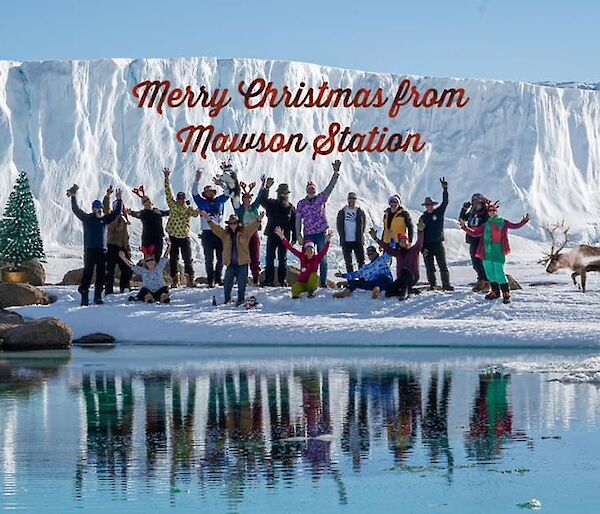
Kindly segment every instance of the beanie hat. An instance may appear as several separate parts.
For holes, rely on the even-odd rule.
[[[349,192],[347,196],[348,199],[357,199],[357,194],[354,192]]]
[[[102,202],[99,200],[97,199],[92,202],[92,209],[102,209]]]
[[[315,182],[311,180],[310,179],[307,183],[306,188],[308,191],[308,188],[312,187],[313,188],[316,190],[317,187]]]
[[[399,195],[398,194],[394,194],[389,197],[388,203],[392,203],[394,202],[398,204],[399,205],[401,205],[401,199]]]

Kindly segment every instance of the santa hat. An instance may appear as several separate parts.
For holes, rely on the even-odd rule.
[[[316,191],[317,187],[316,184],[313,180],[309,180],[307,183],[306,188],[307,192],[309,188],[314,188]]]
[[[404,233],[398,233],[397,236],[397,241],[399,242],[408,241],[408,236]]]
[[[154,256],[156,248],[156,246],[152,244],[152,245],[145,246],[141,246],[140,249],[145,259],[151,256]]]
[[[303,245],[303,249],[311,248],[315,249],[315,243],[312,241],[305,241]]]

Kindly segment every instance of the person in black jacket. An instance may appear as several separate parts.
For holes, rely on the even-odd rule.
[[[278,259],[278,285],[286,286],[287,264],[287,250],[283,244],[282,239],[275,234],[275,227],[281,227],[287,240],[293,245],[297,241],[296,228],[296,215],[294,206],[289,201],[290,190],[287,184],[282,183],[277,187],[277,199],[268,198],[268,191],[273,183],[273,178],[266,178],[263,174],[261,189],[263,188],[261,205],[265,210],[268,221],[265,231],[267,237],[265,274],[263,286],[274,286],[274,263],[276,255]]]
[[[133,217],[141,220],[142,224],[142,230],[141,245],[143,249],[154,248],[153,254],[157,263],[162,256],[164,233],[162,218],[170,215],[170,210],[162,210],[154,207],[150,198],[146,194],[141,198],[144,209],[137,211],[128,210],[128,214]],[[142,251],[145,255],[149,252]]]
[[[468,227],[477,227],[486,223],[488,219],[487,209],[485,207],[486,199],[481,193],[476,193],[471,196],[471,201],[464,203],[459,215],[459,220],[461,219],[465,221]],[[470,249],[470,254],[473,268],[477,275],[477,282],[473,290],[475,292],[485,292],[490,288],[486,275],[482,260],[476,256],[480,238],[467,234],[466,241],[469,245]]]
[[[445,213],[448,203],[448,184],[443,176],[440,181],[443,190],[442,203],[437,207],[438,202],[434,201],[431,197],[427,197],[422,204],[426,209],[419,220],[425,224],[424,235],[424,242],[422,252],[426,269],[430,290],[434,290],[437,286],[435,260],[439,266],[443,291],[453,291],[454,287],[450,283],[450,277],[446,259],[444,244],[444,219]]]
[[[81,295],[81,305],[86,307],[89,303],[89,289],[94,269],[96,273],[96,278],[94,292],[94,304],[103,304],[102,297],[105,277],[106,263],[106,236],[107,226],[115,220],[121,213],[122,206],[121,189],[116,189],[116,197],[117,201],[115,207],[109,214],[103,215],[103,206],[101,200],[95,200],[92,204],[92,213],[86,213],[78,207],[76,197],[78,187],[75,185],[66,192],[71,199],[71,207],[74,214],[82,221],[84,237],[84,266],[82,278],[78,290]]]
[[[357,261],[358,268],[362,268],[365,262],[364,247],[364,235],[366,224],[366,217],[364,212],[361,208],[356,206],[357,196],[355,192],[349,192],[347,198],[348,204],[338,212],[336,223],[341,245],[347,273],[354,272],[352,256],[353,251]]]

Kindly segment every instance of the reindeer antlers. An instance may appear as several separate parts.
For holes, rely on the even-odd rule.
[[[544,257],[537,262],[540,264],[546,264],[552,257],[557,256],[568,243],[568,235],[569,227],[565,227],[564,220],[559,224],[557,223],[553,225],[549,226],[543,226],[543,228],[551,239],[552,243],[551,248],[549,252],[544,253]],[[556,232],[560,230],[563,235],[563,240],[557,250],[556,247],[558,243],[556,237]]]
[[[253,182],[249,185],[243,182],[240,182],[240,187],[242,191],[243,195],[251,195],[252,190],[256,187],[256,182]]]
[[[132,189],[132,192],[137,196],[142,199],[145,195],[144,187],[143,185],[139,185],[138,187]]]

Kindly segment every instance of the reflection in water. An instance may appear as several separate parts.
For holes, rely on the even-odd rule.
[[[479,374],[473,398],[453,396],[453,370],[441,367],[360,367],[334,368],[299,366],[280,371],[240,368],[205,372],[174,370],[158,372],[131,372],[84,371],[70,376],[69,392],[81,405],[81,441],[73,474],[75,497],[82,501],[88,491],[107,487],[115,499],[126,498],[134,482],[145,484],[149,491],[166,490],[174,503],[179,492],[193,488],[205,496],[217,488],[232,506],[242,501],[247,491],[259,485],[269,488],[291,485],[305,476],[316,485],[326,480],[333,484],[340,505],[348,502],[348,487],[342,459],[350,462],[350,473],[362,473],[375,448],[386,448],[394,469],[406,469],[409,458],[421,448],[430,465],[442,470],[447,484],[453,484],[457,448],[452,448],[448,417],[453,408],[466,419],[460,421],[464,435],[464,451],[467,458],[482,463],[497,461],[509,441],[514,438],[508,374]],[[1,383],[0,401],[34,391],[53,374],[21,362],[0,364]],[[3,408],[0,433],[5,482],[15,458],[6,447],[15,434],[8,408]],[[56,362],[53,373],[66,363]]]

